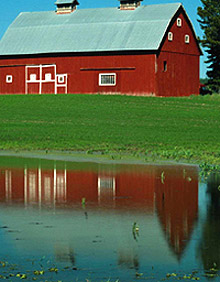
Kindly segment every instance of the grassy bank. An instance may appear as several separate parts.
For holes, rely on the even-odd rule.
[[[126,96],[74,95],[44,95],[28,96],[17,95],[13,96],[0,96],[0,150],[37,150],[84,151],[90,154],[96,151],[111,155],[121,155],[126,154],[140,156],[146,159],[169,159],[206,162],[220,165],[220,95],[213,96],[181,98],[130,97]]]

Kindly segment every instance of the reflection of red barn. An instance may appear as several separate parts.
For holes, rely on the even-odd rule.
[[[87,202],[92,202],[94,203],[99,202],[99,204],[110,204],[114,203],[118,208],[123,208],[123,206],[131,206],[137,203],[143,202],[147,203],[148,208],[153,209],[154,203],[154,176],[153,172],[147,173],[145,171],[137,172],[130,171],[126,172],[114,173],[110,171],[97,173],[98,172],[78,171],[67,171],[67,181],[68,185],[67,194],[67,202],[69,203],[78,201],[79,203],[82,198],[86,198]]]
[[[135,95],[176,96],[188,96],[192,94],[199,94],[199,59],[201,52],[193,27],[183,7],[180,3],[140,6],[141,0],[120,0],[120,7],[99,9],[75,9],[78,4],[78,0],[56,0],[57,11],[45,12],[21,13],[10,26],[0,42],[0,94],[34,94],[57,93],[115,93]]]
[[[154,207],[154,201],[155,179],[155,174],[154,170],[150,169],[147,172],[143,170],[141,171],[122,172],[116,175],[116,196],[118,197],[117,202],[117,206],[119,207],[125,203],[128,205],[133,206],[137,204],[141,205],[150,210],[153,211]]]
[[[61,170],[51,169],[53,170],[32,169],[28,169],[24,171],[24,179],[25,187],[24,185],[25,195],[25,203],[41,203],[45,204],[66,203],[66,175],[65,171]]]
[[[2,168],[0,176],[0,201],[23,201],[25,205],[34,204],[59,206],[76,204],[81,205],[82,198],[86,198],[87,206],[92,208],[94,204],[99,206],[117,209],[134,209],[143,212],[156,210],[167,239],[174,252],[180,257],[192,232],[197,217],[198,207],[198,176],[197,169],[180,166],[176,168],[171,166],[161,168],[159,167],[142,166],[129,168],[127,167],[115,171],[105,170],[98,172],[94,170],[89,170],[85,171],[60,169],[44,169],[40,167],[36,169],[28,169],[30,168],[18,169]]]
[[[24,170],[22,169],[8,169],[0,168],[0,201],[12,202],[14,200],[23,200],[24,198]]]
[[[164,175],[165,179],[161,181],[161,176],[159,173],[158,175],[155,187],[156,199],[156,206],[158,215],[166,235],[166,237],[172,249],[176,254],[179,258],[182,253],[189,239],[193,229],[195,221],[197,217],[198,209],[198,176],[196,172],[188,171],[184,169],[175,171],[175,173],[171,170],[167,170]]]
[[[67,176],[68,189],[67,194],[67,199],[68,203],[75,202],[81,202],[81,198],[86,198],[86,201],[92,202],[96,203],[98,200],[98,191],[97,187],[98,181],[98,177],[97,173],[90,171],[84,171],[86,172],[78,171],[68,171]]]
[[[1,168],[0,183],[0,200],[8,202],[10,201],[19,202],[23,202],[26,204],[30,204],[43,203],[48,204],[56,202],[61,203],[66,201],[65,174],[65,172],[61,170],[58,171],[54,170],[29,169],[21,169]]]

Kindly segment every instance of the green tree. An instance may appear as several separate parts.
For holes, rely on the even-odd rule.
[[[201,0],[203,6],[198,8],[198,13],[199,17],[198,21],[201,27],[204,32],[204,36],[200,41],[205,50],[208,54],[208,60],[205,62],[209,64],[207,74],[209,81],[210,88],[215,92],[220,93],[220,0]]]

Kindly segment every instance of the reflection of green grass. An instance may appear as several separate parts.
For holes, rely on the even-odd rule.
[[[126,96],[74,95],[58,95],[24,96],[17,95],[13,96],[0,96],[1,109],[0,114],[0,149],[35,150],[85,151],[89,154],[98,151],[110,155],[126,153],[137,156],[141,155],[145,158],[158,159],[156,158],[169,159],[202,160],[213,163],[219,163],[220,159],[220,96],[216,96],[181,98],[130,97]]]

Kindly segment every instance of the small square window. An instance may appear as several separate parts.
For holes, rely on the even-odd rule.
[[[31,74],[30,77],[30,81],[36,81],[37,79],[35,78],[37,78],[36,74]]]
[[[52,74],[50,73],[46,73],[45,76],[45,81],[51,81],[52,79]]]
[[[174,33],[170,32],[168,34],[168,39],[169,41],[173,41],[173,34]]]
[[[114,73],[106,73],[102,74],[99,74],[99,85],[102,86],[115,86],[116,84],[116,74]]]
[[[188,44],[190,43],[190,36],[189,35],[185,35],[185,43]]]
[[[58,75],[58,83],[62,84],[65,83],[65,76],[63,75]]]
[[[179,18],[177,20],[177,26],[180,27],[182,26],[182,20],[183,19]]]
[[[6,75],[6,83],[12,83],[13,81],[13,76],[11,75]]]

